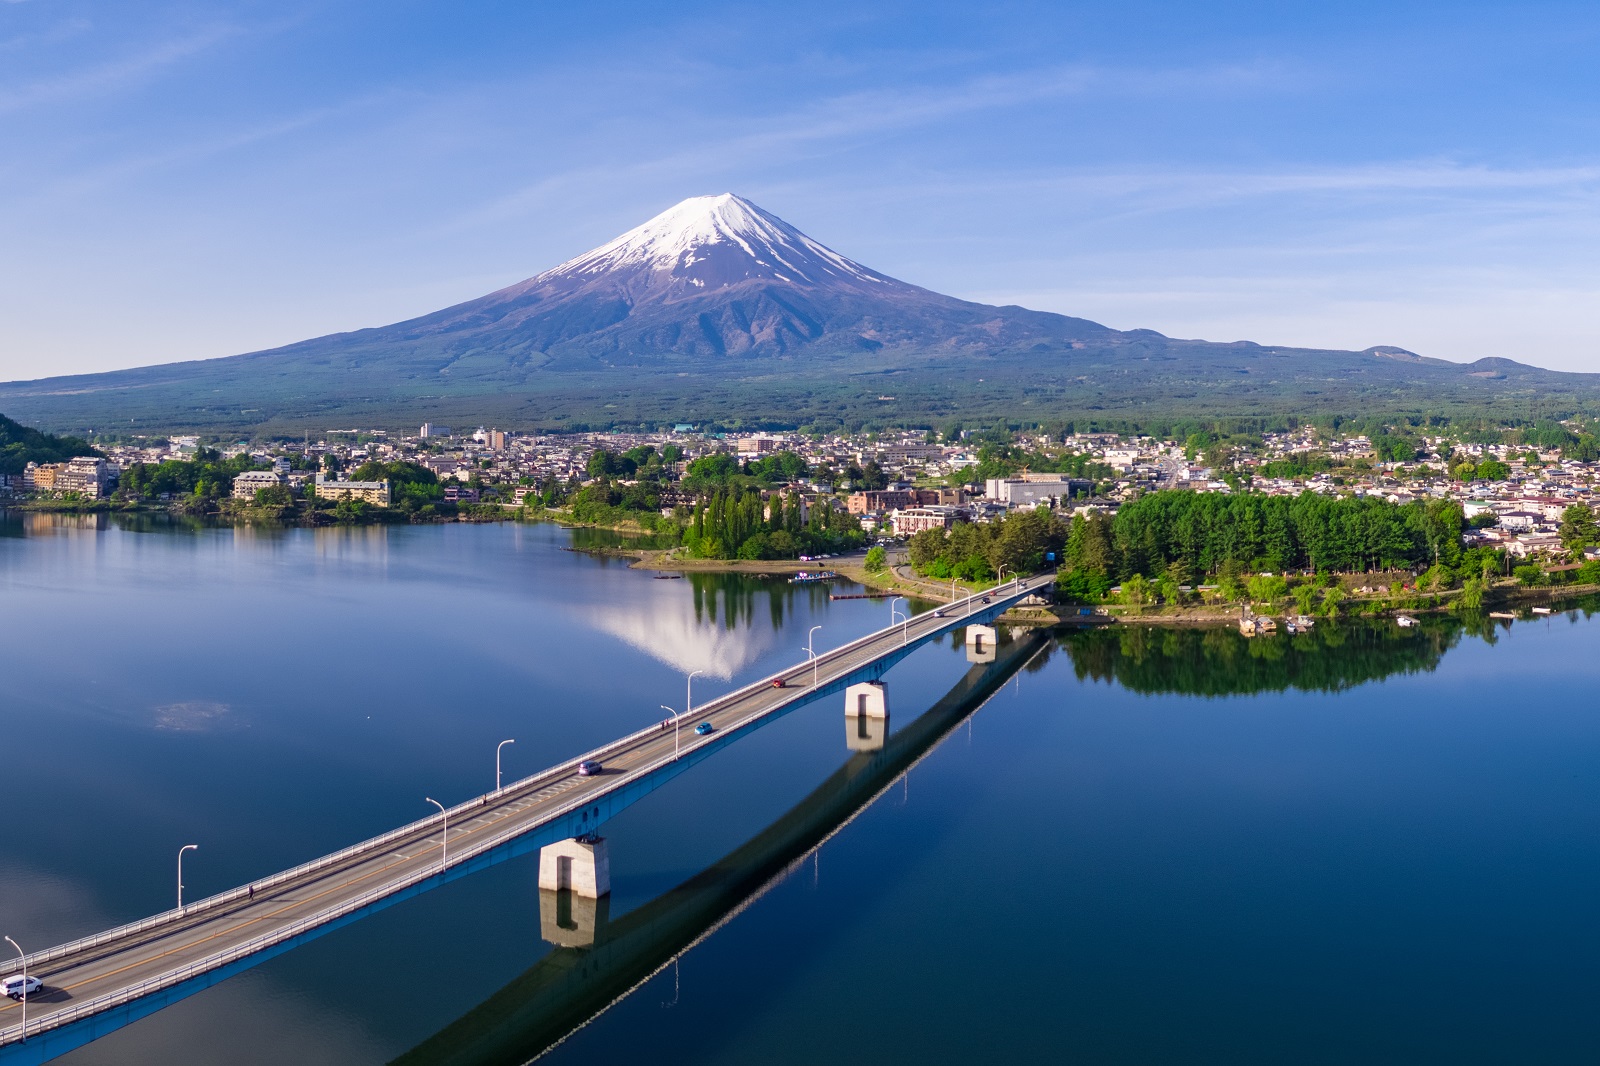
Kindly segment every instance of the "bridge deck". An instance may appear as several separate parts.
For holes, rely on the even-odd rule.
[[[693,764],[789,711],[864,677],[877,677],[916,647],[951,630],[994,618],[1031,591],[1026,584],[1012,584],[986,604],[974,596],[889,627],[705,704],[681,719],[675,744],[674,730],[652,727],[449,810],[447,859],[440,850],[447,819],[437,814],[331,855],[170,912],[27,956],[26,970],[45,984],[27,1003],[27,1045],[22,1046],[21,1004],[0,999],[0,1061],[43,1061],[365,914],[497,861],[588,831]],[[604,762],[604,774],[579,776],[577,764],[586,758]],[[71,1040],[39,1039],[70,1025],[75,1031]],[[717,731],[701,738],[692,727],[709,720]],[[0,965],[0,976],[22,971],[21,961]],[[771,687],[780,676],[787,687]]]

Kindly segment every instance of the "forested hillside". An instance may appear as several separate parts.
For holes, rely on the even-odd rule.
[[[43,463],[62,462],[74,457],[99,454],[84,441],[75,437],[58,437],[25,427],[4,415],[0,415],[0,475],[19,475],[29,462]]]

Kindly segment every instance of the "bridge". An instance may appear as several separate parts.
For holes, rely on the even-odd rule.
[[[605,821],[708,757],[802,705],[845,692],[857,726],[849,732],[851,748],[882,748],[888,710],[879,681],[890,668],[923,645],[961,627],[968,630],[969,658],[981,663],[995,658],[993,621],[1038,586],[1015,579],[1008,584],[912,617],[706,703],[665,726],[653,726],[519,781],[351,847],[186,906],[1,964],[0,977],[23,973],[43,980],[44,987],[20,1002],[0,1001],[0,1065],[19,1066],[45,1062],[335,929],[448,882],[519,855],[541,850],[540,886],[597,898],[609,892],[609,859],[596,832]],[[603,764],[600,774],[579,774],[585,760]],[[702,721],[714,727],[706,736],[693,731]]]
[[[729,922],[793,871],[806,868],[817,850],[899,782],[1054,641],[1036,629],[1001,647],[996,661],[976,664],[938,701],[887,739],[882,749],[856,752],[816,789],[749,840],[682,883],[613,921],[603,899],[590,908],[542,890],[539,904],[547,938],[558,946],[473,1010],[393,1061],[392,1066],[484,1066],[533,1060],[630,994]]]

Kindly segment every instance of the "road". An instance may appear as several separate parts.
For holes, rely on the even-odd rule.
[[[125,1020],[99,1028],[106,1031],[176,999],[181,985],[193,992],[246,966],[402,898],[506,856],[508,844],[533,835],[544,844],[595,829],[607,818],[706,755],[879,662],[896,662],[910,647],[977,618],[994,617],[1028,593],[1028,583],[990,591],[991,604],[975,596],[873,634],[781,672],[783,689],[766,679],[709,702],[677,721],[678,729],[653,727],[426,819],[307,864],[165,914],[28,956],[27,972],[44,980],[44,990],[29,997],[27,1027],[32,1052],[40,1051],[38,1036],[109,1011],[121,1011]],[[0,1062],[13,1061],[7,1050],[21,1039],[22,1004],[0,1000]],[[604,773],[582,777],[576,769],[583,758],[603,761]],[[692,729],[701,722],[711,722],[715,732],[699,737]],[[152,995],[165,997],[157,1006],[129,1007]],[[0,977],[22,970],[15,960],[0,967]],[[53,1056],[78,1045],[63,1041]]]

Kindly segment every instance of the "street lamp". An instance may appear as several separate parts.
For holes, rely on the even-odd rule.
[[[448,825],[448,813],[442,804],[430,797],[425,797],[425,801],[438,807],[443,817],[443,830],[441,840],[441,869],[447,863]]]
[[[678,758],[680,752],[679,741],[679,715],[673,709],[666,705],[659,705],[661,709],[667,710],[673,723],[674,739],[674,759]]]
[[[501,787],[501,751],[505,745],[515,743],[515,739],[507,739],[502,741],[497,745],[496,752],[496,791],[498,792]]]
[[[813,667],[813,688],[817,683],[817,660],[814,652],[812,649],[812,642],[815,632],[823,626],[818,625],[812,627],[808,633],[808,642],[806,649],[811,659]]]
[[[696,670],[689,673],[686,678],[686,708],[684,714],[689,715],[692,711],[692,678],[700,673],[705,672],[702,670]]]
[[[903,646],[908,645],[909,608],[909,604],[904,597],[896,597],[891,602],[891,626],[894,619],[895,614],[899,613],[904,620],[903,631]],[[907,610],[904,612],[897,612],[894,607],[894,601],[907,602]]]
[[[21,1041],[25,1043],[27,1035],[27,980],[26,955],[20,947],[8,934],[4,939],[16,949],[22,961],[22,974],[23,984],[21,996],[22,1008],[22,1034]]]
[[[177,861],[177,910],[183,911],[183,856],[185,851],[198,849],[198,845],[190,844],[180,848]]]

